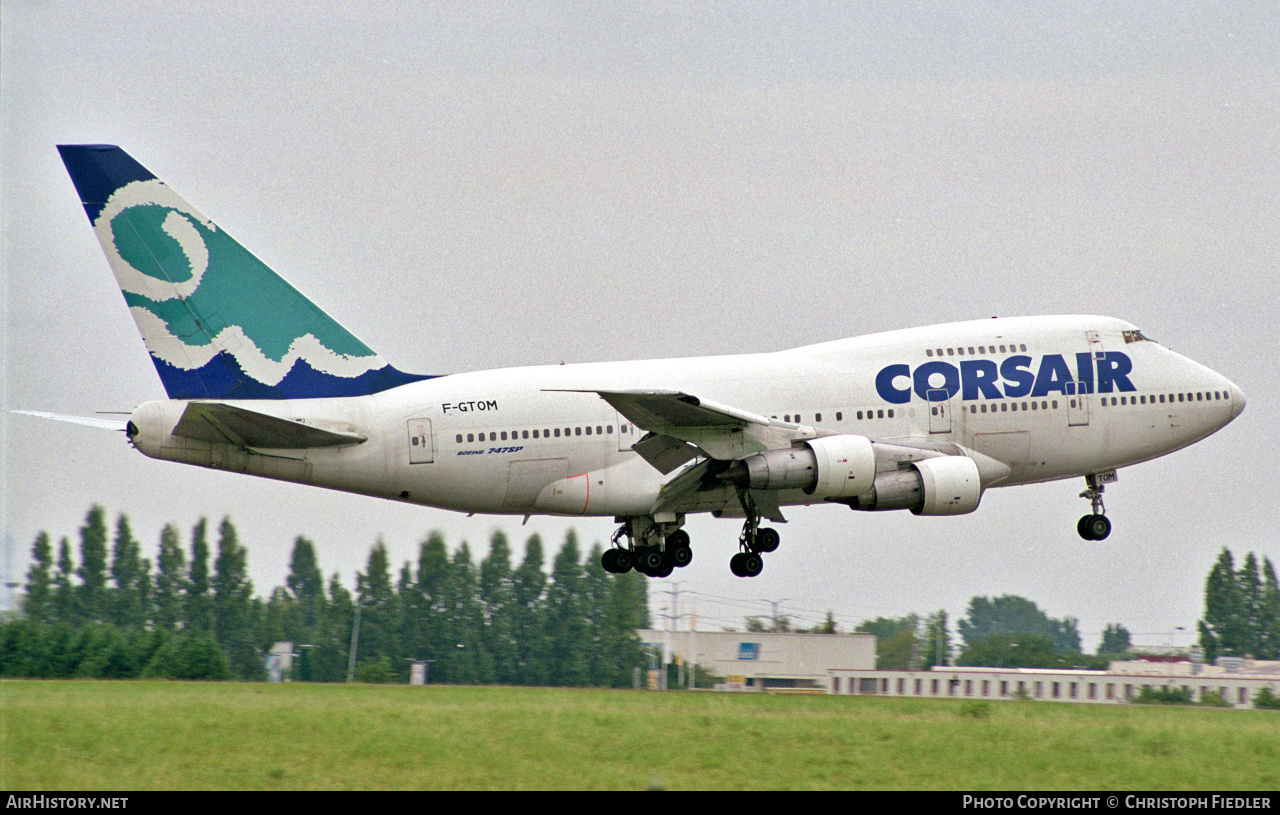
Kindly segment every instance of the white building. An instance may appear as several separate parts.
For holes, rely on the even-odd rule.
[[[824,634],[729,632],[640,630],[639,635],[646,648],[656,655],[667,655],[661,662],[679,662],[687,666],[694,664],[716,675],[725,677],[727,685],[744,690],[785,689],[827,691],[834,671],[873,671],[876,661],[875,636],[867,634]]]
[[[1137,660],[1112,663],[1106,671],[968,667],[936,667],[928,671],[832,670],[828,688],[831,693],[912,697],[1006,700],[1021,699],[1100,704],[1117,704],[1134,701],[1145,686],[1155,691],[1164,688],[1185,690],[1197,702],[1204,700],[1207,694],[1217,694],[1233,708],[1252,708],[1255,695],[1265,686],[1280,697],[1280,665],[1274,663],[1253,665],[1251,670],[1229,670],[1223,667],[1198,665],[1188,662],[1148,662]]]

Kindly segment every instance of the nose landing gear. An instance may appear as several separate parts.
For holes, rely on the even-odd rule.
[[[1111,531],[1112,525],[1105,515],[1102,496],[1105,488],[1104,484],[1116,481],[1115,470],[1106,473],[1086,475],[1087,488],[1079,497],[1090,499],[1093,514],[1081,517],[1077,524],[1077,531],[1083,540],[1100,541],[1106,539]]]

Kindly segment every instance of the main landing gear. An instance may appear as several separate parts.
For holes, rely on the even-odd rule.
[[[693,554],[688,533],[678,528],[679,520],[675,523],[657,523],[648,518],[628,518],[614,533],[611,540],[612,546],[601,555],[601,564],[606,572],[621,574],[633,569],[648,576],[660,578],[669,576],[675,568],[681,568],[692,563]]]
[[[1081,517],[1077,525],[1078,534],[1085,540],[1092,541],[1100,541],[1106,539],[1111,531],[1111,522],[1106,518],[1102,495],[1104,491],[1104,482],[1097,474],[1086,475],[1087,488],[1079,497],[1090,499],[1092,508],[1093,514]],[[1114,480],[1114,471],[1107,480]]]
[[[761,554],[777,550],[781,538],[775,529],[759,527],[760,515],[754,501],[746,489],[738,488],[738,497],[746,515],[746,520],[739,538],[740,551],[730,558],[730,570],[737,577],[755,577],[762,572],[764,564]]]

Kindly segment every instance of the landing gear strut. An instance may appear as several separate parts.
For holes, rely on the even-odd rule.
[[[747,519],[739,538],[740,551],[730,558],[730,570],[737,577],[755,577],[761,573],[764,565],[761,553],[776,551],[781,538],[775,529],[759,527],[760,517],[758,509],[746,488],[738,487],[737,494]]]
[[[1111,529],[1111,522],[1106,518],[1102,496],[1105,488],[1102,480],[1096,474],[1086,475],[1087,489],[1079,495],[1083,498],[1088,498],[1091,502],[1093,514],[1081,517],[1077,524],[1077,532],[1084,540],[1095,541],[1101,541],[1109,536]],[[1114,480],[1113,472],[1108,480]]]

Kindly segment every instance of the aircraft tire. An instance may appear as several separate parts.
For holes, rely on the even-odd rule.
[[[1090,526],[1090,522],[1093,516],[1087,515],[1080,518],[1077,524],[1077,531],[1080,537],[1087,541],[1092,540]]]
[[[616,554],[618,550],[614,549],[608,549],[603,552],[601,556],[601,565],[604,571],[608,573],[617,573]]]
[[[630,551],[622,549],[610,550],[616,553],[613,561],[615,574],[623,574],[631,570],[634,564],[634,557]]]
[[[755,540],[755,550],[762,553],[774,552],[780,544],[780,535],[774,528],[760,528],[757,532]]]

